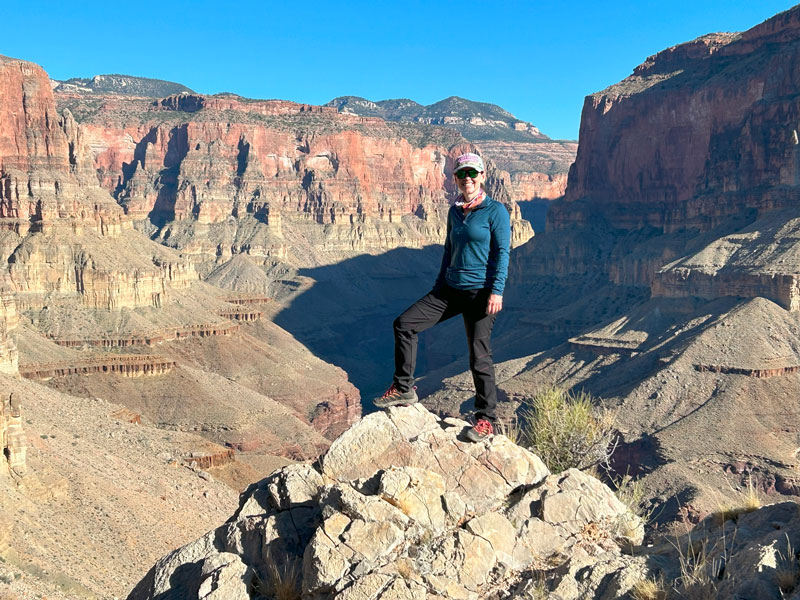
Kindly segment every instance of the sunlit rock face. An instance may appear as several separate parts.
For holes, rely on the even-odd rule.
[[[728,216],[746,209],[762,211],[793,201],[799,181],[797,134],[800,111],[798,103],[800,10],[791,9],[742,34],[711,34],[653,55],[623,81],[586,98],[582,115],[579,152],[570,173],[566,200],[549,219],[554,230],[589,219],[589,210],[598,210],[613,227],[631,229],[651,226],[668,233],[688,226],[707,230]]]
[[[800,71],[800,11],[795,7],[741,34],[710,34],[663,51],[647,59],[630,77],[586,98],[581,121],[580,146],[570,172],[564,200],[555,201],[547,217],[547,231],[559,234],[558,241],[542,242],[534,272],[561,274],[601,273],[615,284],[649,286],[662,268],[689,253],[698,252],[715,239],[738,230],[771,211],[795,205],[800,182],[800,152],[798,142]],[[712,287],[724,295],[730,290],[776,288],[769,294],[788,306],[791,282],[736,283],[734,276],[726,285],[711,285],[673,273],[658,277],[656,295],[687,295],[675,289],[683,281],[695,282],[705,298]]]
[[[0,277],[0,373],[13,375],[18,373],[18,357],[17,348],[14,340],[12,334],[18,323],[18,316],[12,290],[8,287],[3,287],[3,279]]]
[[[17,293],[43,295],[53,293],[77,295],[86,306],[94,308],[114,308],[158,305],[166,287],[182,288],[198,278],[191,265],[151,244],[142,252],[142,242],[132,229],[131,220],[110,194],[99,186],[87,138],[68,110],[57,111],[48,76],[38,65],[0,56],[0,256],[6,264],[11,286]]]
[[[185,94],[157,100],[120,96],[92,97],[93,104],[80,94],[57,94],[58,105],[73,110],[81,124],[81,159],[93,163],[100,185],[114,195],[132,219],[147,219],[162,229],[159,240],[190,254],[196,262],[225,259],[242,252],[260,257],[305,264],[297,249],[301,241],[314,249],[318,262],[331,262],[356,253],[375,253],[402,247],[418,247],[442,241],[452,185],[452,159],[464,140],[456,131],[430,125],[389,123],[380,118],[341,113],[332,108],[277,101],[253,101],[227,95],[208,97]],[[529,224],[521,220],[506,180],[498,188],[512,216],[515,245],[528,240],[533,233]]]
[[[78,160],[78,151],[82,141],[70,113],[57,113],[48,76],[40,66],[24,61],[0,56],[0,220],[19,220],[15,227],[26,231],[32,222],[41,227],[66,219],[76,226],[92,228],[103,234],[110,234],[119,230],[123,214],[112,198],[94,185],[87,187],[85,178],[93,175],[91,166]]]

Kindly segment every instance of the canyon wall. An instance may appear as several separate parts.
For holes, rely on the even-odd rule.
[[[38,65],[0,56],[0,257],[7,263],[11,288],[23,296],[57,293],[78,295],[86,306],[98,308],[136,307],[158,305],[166,286],[184,287],[198,278],[191,265],[153,244],[144,252],[125,247],[130,244],[147,248],[132,230],[132,222],[110,194],[98,186],[94,163],[88,160],[87,140],[69,111],[57,112],[48,76]]]
[[[224,126],[221,121],[205,126],[184,125],[149,128],[141,144],[131,143],[137,124],[111,131],[121,142],[110,151],[99,140],[104,134],[78,124],[69,108],[57,109],[48,77],[39,66],[5,57],[0,58],[0,262],[0,374],[18,375],[20,360],[12,331],[21,312],[26,318],[23,375],[49,381],[85,375],[87,380],[152,374],[138,392],[140,401],[150,393],[161,398],[158,386],[168,377],[189,379],[208,405],[226,403],[211,383],[220,365],[211,363],[206,370],[193,370],[190,356],[178,368],[175,359],[118,356],[137,342],[158,343],[179,338],[212,337],[258,320],[263,312],[238,308],[219,299],[220,291],[201,283],[192,261],[134,229],[136,212],[169,211],[171,219],[191,221],[201,226],[220,219],[216,211],[221,202],[231,219],[231,190],[254,192],[247,197],[256,205],[249,221],[275,227],[280,221],[280,210],[269,215],[267,186],[261,171],[250,177],[262,158],[244,148],[249,131]],[[281,352],[297,352],[300,358],[287,365],[268,362],[274,348],[250,335],[231,352],[230,364],[263,367],[263,377],[279,379],[298,363],[306,371],[281,398],[283,404],[296,403],[296,411],[285,418],[325,442],[313,427],[333,436],[360,415],[359,395],[343,373],[312,357],[295,339],[287,340]],[[159,100],[144,100],[147,110],[168,119],[202,110],[203,98],[183,95]],[[316,112],[316,107],[274,102],[255,104],[252,113],[261,118],[284,118],[286,114]],[[153,186],[161,186],[153,196],[133,185],[148,178],[147,170],[155,160],[162,163]],[[236,110],[239,100],[223,97],[211,103],[220,115]],[[94,161],[97,153],[106,164],[122,169],[116,181]],[[130,106],[121,101],[115,104],[115,118],[131,119]],[[19,414],[18,403],[4,409],[2,423],[11,423]],[[291,434],[268,431],[278,452]],[[223,139],[243,148],[227,163]],[[106,354],[87,359],[81,350],[101,346]],[[259,389],[247,410],[258,402],[275,402]],[[111,193],[124,189],[128,215]],[[316,385],[315,394],[306,394],[301,385],[310,380]],[[172,176],[182,184],[180,190],[163,183]],[[197,414],[188,414],[186,427],[193,427]],[[327,159],[314,156],[319,169]],[[228,166],[233,167],[233,179],[228,179]],[[253,200],[264,194],[263,204]]]
[[[647,59],[627,79],[585,99],[577,158],[570,170],[565,200],[554,203],[548,216],[547,231],[560,234],[563,243],[541,241],[542,261],[532,268],[561,274],[602,273],[615,283],[648,287],[664,265],[748,224],[772,210],[796,205],[800,182],[800,148],[797,135],[800,122],[800,10],[795,7],[742,34],[710,34],[663,51]],[[680,278],[663,279],[658,291],[676,284]]]
[[[114,195],[132,219],[149,221],[162,229],[159,240],[183,251],[197,262],[223,260],[242,252],[304,265],[335,260],[361,253],[370,253],[442,242],[456,143],[464,140],[454,131],[439,127],[386,122],[381,119],[337,112],[335,108],[306,105],[283,101],[253,101],[227,95],[209,97],[184,94],[153,101],[140,98],[109,96],[91,103],[82,95],[58,94],[58,105],[74,112],[81,125],[80,157],[93,163],[101,186]],[[499,194],[511,213],[515,244],[525,243],[534,233],[505,189]],[[306,245],[311,249],[302,256],[297,247]]]
[[[75,125],[69,114],[58,115],[48,76],[41,67],[27,62],[0,56],[0,218],[5,228],[27,231],[31,224],[42,227],[62,219],[107,234],[118,230],[123,213],[112,199],[94,186],[94,190],[85,187],[82,180],[87,174],[92,175],[86,163],[79,163],[76,153]]]
[[[604,216],[616,228],[631,229],[649,226],[668,232],[687,227],[709,230],[730,215],[749,209],[763,211],[792,202],[800,179],[797,134],[800,112],[797,100],[800,77],[800,13],[794,8],[742,34],[711,34],[658,53],[636,68],[629,78],[585,99],[577,158],[570,172],[566,201],[553,211],[551,223],[554,230],[589,218],[581,200],[602,208]]]

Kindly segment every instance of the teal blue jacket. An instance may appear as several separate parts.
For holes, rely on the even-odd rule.
[[[510,241],[510,219],[508,210],[500,203],[486,196],[481,204],[472,210],[465,218],[462,207],[452,206],[448,212],[447,231],[441,267],[434,289],[440,288],[445,283],[456,289],[478,289],[491,288],[492,292],[502,296],[507,276]]]

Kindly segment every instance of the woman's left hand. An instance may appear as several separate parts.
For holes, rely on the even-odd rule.
[[[496,314],[502,309],[503,297],[500,295],[494,293],[489,296],[487,308],[487,313],[491,315]]]

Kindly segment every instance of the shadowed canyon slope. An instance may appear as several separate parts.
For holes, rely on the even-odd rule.
[[[800,69],[800,8],[791,9],[741,34],[711,34],[648,57],[627,79],[585,99],[577,159],[570,171],[566,198],[551,206],[547,230],[514,253],[506,319],[519,324],[513,332],[500,333],[495,344],[501,355],[519,357],[498,366],[502,389],[511,400],[523,399],[541,386],[557,383],[593,391],[616,410],[622,439],[612,463],[619,472],[643,475],[660,520],[695,519],[716,507],[723,492],[750,479],[772,497],[800,495],[796,390],[800,381],[800,328],[797,239],[800,193],[800,148],[798,141]],[[459,374],[428,405],[453,411],[469,399],[467,377]],[[429,379],[456,371],[452,366]]]

